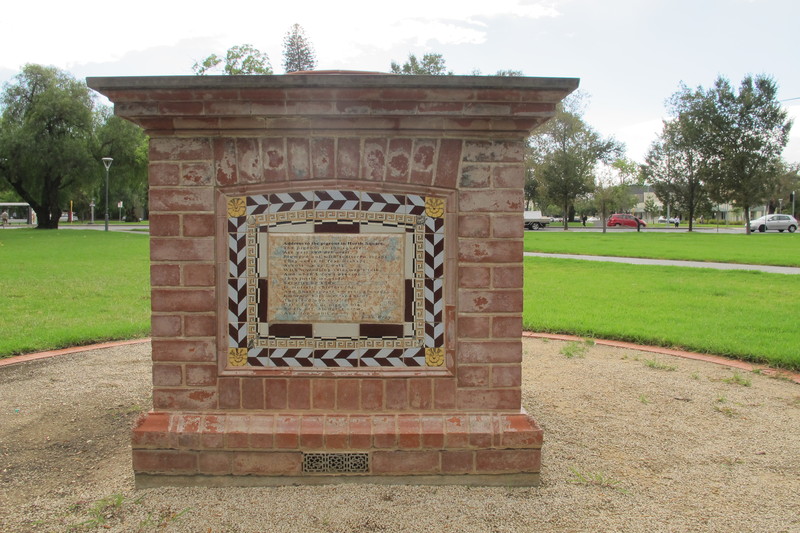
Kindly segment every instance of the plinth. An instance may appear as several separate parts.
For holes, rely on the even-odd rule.
[[[526,136],[554,114],[556,104],[578,86],[575,79],[389,75],[345,73],[309,73],[283,76],[88,78],[88,84],[115,103],[115,113],[142,126],[150,137],[150,201],[153,375],[153,410],[141,418],[133,432],[133,465],[138,486],[169,484],[238,485],[351,482],[538,484],[543,431],[521,407],[522,217]]]

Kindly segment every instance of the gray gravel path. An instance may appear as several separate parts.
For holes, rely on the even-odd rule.
[[[703,362],[597,345],[524,339],[522,402],[544,429],[542,485],[538,488],[389,486],[365,485],[252,488],[134,489],[130,465],[129,426],[138,411],[150,409],[150,344],[100,349],[0,367],[0,531],[227,532],[447,532],[470,533],[497,532],[800,532],[797,497],[800,492],[800,388],[795,383]]]

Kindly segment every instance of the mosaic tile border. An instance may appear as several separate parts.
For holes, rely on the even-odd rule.
[[[316,190],[227,197],[227,322],[228,366],[258,368],[399,368],[441,366],[444,362],[444,289],[445,199],[440,197],[369,192],[344,189]],[[322,234],[354,234],[362,233],[406,235],[404,322],[385,324],[360,324],[270,323],[265,320],[269,295],[266,250],[269,233]],[[326,332],[314,335],[317,330]]]

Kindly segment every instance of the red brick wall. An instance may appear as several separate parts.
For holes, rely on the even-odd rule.
[[[152,137],[150,154],[151,257],[154,407],[159,410],[191,410],[195,409],[353,411],[496,410],[514,411],[520,408],[522,276],[523,141],[393,136],[357,136],[346,133],[340,136],[190,137]],[[337,179],[368,182],[371,189],[397,191],[407,187],[416,193],[453,191],[447,215],[456,242],[450,244],[449,260],[456,263],[446,284],[455,313],[455,329],[448,333],[452,349],[449,376],[385,377],[291,377],[285,376],[217,377],[217,357],[225,358],[216,341],[224,297],[217,289],[220,269],[226,261],[223,242],[214,236],[226,213],[217,211],[216,191],[244,191],[251,187],[311,188]]]

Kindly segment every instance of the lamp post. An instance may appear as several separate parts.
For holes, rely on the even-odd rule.
[[[107,233],[109,226],[109,218],[108,197],[109,175],[109,169],[114,159],[110,157],[103,157],[102,161],[106,171],[105,190],[105,230]]]

